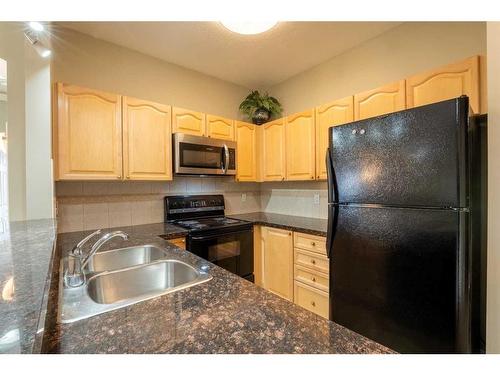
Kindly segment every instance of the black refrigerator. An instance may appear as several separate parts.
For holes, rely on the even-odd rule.
[[[484,310],[482,305],[480,280],[484,267],[485,195],[485,120],[468,116],[468,97],[463,97],[330,128],[327,161],[329,198],[327,248],[330,261],[330,319],[401,353],[467,353],[480,351]]]

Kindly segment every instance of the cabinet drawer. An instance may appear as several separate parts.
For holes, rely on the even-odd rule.
[[[170,243],[184,250],[186,249],[186,241],[185,237],[181,237],[183,238],[177,238],[169,240],[167,241]]]
[[[329,287],[329,276],[327,273],[323,273],[318,271],[314,271],[302,266],[295,265],[294,270],[294,276],[295,280],[300,282],[311,286],[324,291],[328,293]]]
[[[295,248],[295,264],[309,268],[313,270],[320,271],[320,272],[329,273],[329,262],[327,257],[312,252],[299,249]]]
[[[306,250],[315,252],[326,256],[326,239],[323,237],[306,234],[302,233],[294,232],[294,247],[300,248]]]
[[[328,293],[309,286],[300,282],[296,281],[294,283],[294,302],[298,305],[327,319],[329,318],[329,298]]]

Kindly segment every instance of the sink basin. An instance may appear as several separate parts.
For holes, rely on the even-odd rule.
[[[142,296],[157,295],[161,294],[170,289],[181,287],[185,287],[196,281],[200,274],[191,266],[183,262],[172,260],[166,260],[155,263],[120,271],[105,273],[95,276],[88,280],[87,290],[90,298],[95,302],[99,304],[111,304],[130,299],[134,299]]]
[[[87,282],[79,287],[68,288],[64,286],[63,278],[60,279],[59,312],[58,321],[62,323],[70,323],[124,307],[206,282],[212,279],[208,272],[211,266],[208,262],[202,260],[196,268],[180,260],[166,258],[168,254],[157,248],[150,246],[142,246],[143,247],[128,248],[111,251],[98,254],[107,255],[93,265],[94,269],[114,268],[123,266],[133,261],[142,259],[142,263],[149,261],[160,254],[156,250],[162,251],[162,258],[151,263],[135,265],[130,267],[110,271],[96,272],[86,271]],[[140,254],[142,250],[144,258],[132,256],[127,260],[118,258],[118,254]],[[64,258],[61,262],[61,276],[68,265],[69,258]],[[116,263],[109,263],[115,258]]]
[[[166,254],[162,249],[151,245],[143,245],[118,249],[96,253],[90,260],[85,269],[86,272],[95,272],[110,271],[122,269],[137,265],[146,264],[165,258]]]

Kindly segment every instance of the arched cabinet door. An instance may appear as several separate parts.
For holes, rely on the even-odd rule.
[[[173,133],[181,133],[202,136],[206,135],[205,123],[206,117],[204,113],[194,111],[177,107],[172,107],[172,128]]]
[[[463,61],[438,68],[421,74],[415,75],[407,79],[406,86],[407,104],[408,108],[416,107],[466,95],[469,97],[469,105],[474,113],[480,113],[479,86],[479,56],[474,56]]]
[[[285,150],[286,146],[285,135],[285,119],[281,118],[262,125],[262,165],[263,181],[281,181],[286,179],[286,155]]]
[[[172,180],[171,121],[171,106],[160,104],[129,97],[123,97],[123,129],[124,171],[125,179],[134,180]]]
[[[328,129],[332,126],[340,125],[354,121],[354,113],[353,96],[349,96],[321,106],[316,107],[316,180],[326,180],[327,175],[325,159],[329,141]]]
[[[114,180],[122,178],[122,130],[121,107],[121,96],[113,94],[62,83],[56,83],[54,129],[54,150],[55,172],[57,180]]]
[[[287,180],[315,180],[315,121],[314,110],[312,109],[288,116],[286,122],[286,172]]]
[[[235,130],[237,146],[236,162],[237,170],[236,181],[257,181],[257,132],[256,125],[249,123],[239,121],[235,121]]]
[[[206,126],[207,130],[206,133],[208,137],[225,140],[234,140],[234,120],[228,119],[223,117],[212,115],[206,115]]]
[[[406,109],[405,80],[401,80],[384,86],[357,94],[354,97],[354,120],[360,120],[402,110]]]

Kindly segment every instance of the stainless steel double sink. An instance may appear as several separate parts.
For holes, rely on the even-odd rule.
[[[167,258],[167,253],[160,248],[152,245],[144,245],[106,251],[95,254],[84,269],[86,281],[84,285],[77,287],[66,287],[62,281],[62,276],[72,260],[69,256],[61,261],[60,312],[59,321],[63,323],[73,322],[99,314],[114,310],[208,281],[212,278],[208,273],[208,263],[196,268],[182,261]]]

